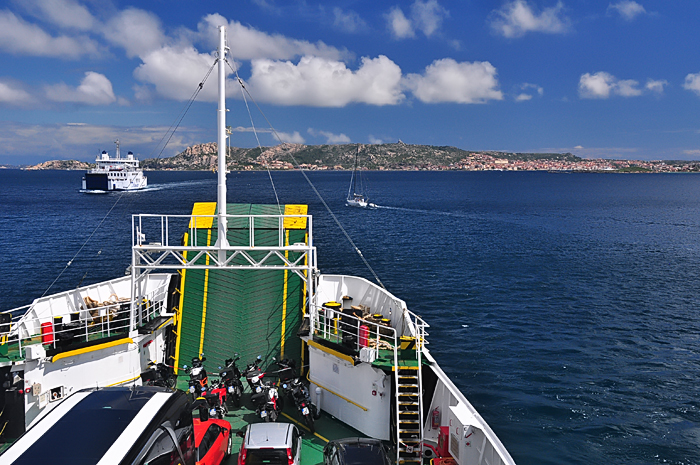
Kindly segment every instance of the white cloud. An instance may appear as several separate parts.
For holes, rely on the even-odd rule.
[[[281,60],[288,59],[304,55],[311,55],[335,60],[349,56],[348,52],[328,45],[320,41],[316,43],[288,38],[279,34],[268,34],[243,25],[236,21],[229,22],[222,16],[218,14],[209,14],[198,25],[198,31],[195,38],[203,41],[213,50],[218,44],[218,26],[227,25],[227,42],[231,49],[231,56],[236,59],[247,60],[259,58],[265,58]]]
[[[515,101],[517,102],[528,101],[533,98],[532,92],[535,92],[537,95],[542,96],[544,92],[543,88],[535,84],[528,83],[524,83],[519,87],[523,92],[516,96]]]
[[[695,93],[700,97],[700,73],[695,74],[688,74],[685,79],[683,86],[684,89],[689,90]]]
[[[399,103],[404,97],[400,89],[401,69],[384,55],[374,59],[363,57],[358,71],[349,70],[344,63],[319,57],[303,56],[297,65],[289,61],[276,61],[265,59],[253,60],[251,76],[247,84],[259,100],[285,105],[303,105],[323,107],[341,107],[351,103],[364,103],[374,105],[390,105]]]
[[[415,24],[417,29],[421,30],[428,38],[437,30],[441,27],[443,19],[449,16],[449,12],[445,8],[438,4],[437,0],[430,0],[424,1],[416,0],[411,7],[411,16]]]
[[[394,7],[386,16],[389,30],[396,39],[402,39],[415,37],[415,33],[411,21],[407,19],[402,10],[398,7]]]
[[[491,27],[497,33],[509,38],[521,37],[528,32],[537,32],[550,33],[554,34],[567,32],[570,27],[570,20],[563,13],[564,5],[559,1],[555,7],[546,8],[539,14],[524,0],[515,0],[506,4],[500,10],[494,10],[491,14]]]
[[[606,72],[599,72],[592,74],[586,73],[581,76],[579,82],[579,94],[580,98],[591,99],[607,99],[612,95],[616,95],[624,97],[634,97],[639,96],[647,92],[655,93],[659,95],[663,93],[663,88],[667,83],[666,81],[649,79],[643,89],[639,87],[639,82],[635,80],[619,80],[614,76]]]
[[[7,81],[0,81],[0,104],[8,104],[16,106],[25,106],[34,102],[34,100],[32,96],[18,85]]]
[[[624,97],[629,97],[638,96],[642,94],[642,90],[638,88],[639,83],[634,80],[618,80],[615,86],[614,90],[620,95]]]
[[[343,133],[337,134],[330,132],[321,130],[317,131],[310,127],[307,131],[311,136],[316,137],[322,136],[326,138],[326,144],[347,144],[351,142],[351,140],[348,136]]]
[[[659,95],[663,93],[665,87],[669,83],[665,80],[656,80],[648,79],[645,88],[650,91]]]
[[[154,85],[156,93],[164,97],[182,101],[188,100],[211,66],[215,59],[212,55],[202,54],[192,47],[183,48],[169,47],[164,47],[141,57],[143,62],[134,72],[135,78],[142,82]],[[212,73],[214,78],[209,79],[198,96],[198,100],[217,101],[217,87],[215,83],[216,74]],[[229,90],[234,93],[230,85]]]
[[[370,144],[382,144],[384,143],[383,139],[375,137],[376,136],[370,135],[369,134],[368,139]]]
[[[134,8],[129,8],[122,11],[107,22],[102,31],[106,39],[112,43],[124,48],[128,57],[142,56],[160,48],[165,44],[166,40],[162,30],[160,20],[152,13],[142,10]]]
[[[96,155],[103,150],[114,150],[111,142],[118,138],[124,150],[132,150],[141,160],[156,156],[154,149],[167,131],[169,127],[153,126],[118,127],[93,125],[79,122],[75,123],[43,125],[8,122],[0,122],[0,142],[3,148],[2,156],[10,163],[33,163],[53,159],[59,156],[87,161],[94,161]],[[171,140],[162,156],[173,156],[193,144],[210,140],[208,135],[203,135],[202,129],[181,126]]]
[[[504,97],[498,88],[497,71],[489,62],[463,62],[459,63],[452,59],[447,58],[435,61],[425,69],[424,74],[408,74],[404,81],[407,88],[411,90],[418,99],[425,103],[433,103],[448,102],[469,104],[474,103],[484,103],[490,100],[500,100]]]
[[[631,21],[635,19],[639,15],[647,13],[644,7],[640,4],[634,1],[630,0],[624,0],[618,2],[614,4],[609,4],[607,11],[609,12],[615,10],[627,21]]]
[[[345,32],[353,33],[367,29],[367,24],[355,11],[344,11],[338,7],[333,8],[334,22],[334,26]]]
[[[76,37],[59,36],[52,37],[35,24],[30,24],[9,11],[0,11],[0,48],[10,53],[37,56],[58,57],[75,59],[85,55],[95,55],[98,50],[97,44],[91,38],[82,36]]]
[[[85,73],[85,76],[77,88],[73,88],[63,83],[45,87],[46,97],[50,100],[60,102],[66,102],[79,103],[91,105],[104,105],[113,103],[117,100],[113,92],[112,84],[104,75],[90,71]]]
[[[293,133],[277,132],[280,138],[282,143],[291,143],[304,144],[305,140],[298,131],[294,131]]]
[[[589,72],[582,75],[579,82],[579,94],[581,98],[596,98],[605,99],[609,97],[615,80],[613,76],[605,72],[599,72],[592,75]]]
[[[17,0],[16,3],[21,6],[29,13],[33,15],[60,27],[85,31],[90,31],[98,25],[97,21],[86,7],[73,0]]]
[[[449,12],[435,0],[415,0],[411,7],[410,19],[406,17],[400,7],[394,6],[385,17],[386,18],[388,27],[395,39],[402,39],[415,37],[415,30],[420,30],[427,37],[431,36],[440,29],[443,20],[449,16]]]

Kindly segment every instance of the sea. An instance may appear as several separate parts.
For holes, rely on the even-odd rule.
[[[320,201],[300,172],[233,172],[228,175],[228,203],[309,204],[320,271],[376,278],[430,324],[429,347],[437,361],[497,434],[517,464],[700,464],[700,174],[635,174],[543,172],[367,172],[364,177],[376,209],[355,209],[343,206],[350,180],[350,172],[314,171],[306,174],[324,200]],[[190,214],[193,202],[216,201],[216,175],[209,172],[148,172],[149,188],[145,191],[99,195],[79,193],[82,172],[0,170],[0,311],[26,305],[39,296],[122,276],[130,262],[132,213]],[[351,246],[324,201],[357,247]],[[362,263],[358,248],[372,269]]]

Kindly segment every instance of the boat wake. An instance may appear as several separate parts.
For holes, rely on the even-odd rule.
[[[461,214],[452,212],[446,212],[434,210],[417,209],[413,208],[397,207],[378,205],[375,204],[373,208],[376,209],[383,209],[399,211],[403,211],[413,213],[418,213],[430,215],[439,215],[455,217],[467,217],[468,215]]]
[[[140,192],[156,191],[170,189],[186,188],[190,188],[194,186],[212,184],[216,184],[216,180],[207,179],[205,180],[201,180],[183,181],[149,185],[145,188],[140,190]]]

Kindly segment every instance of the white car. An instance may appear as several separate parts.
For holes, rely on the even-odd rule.
[[[288,423],[257,423],[248,425],[245,432],[241,431],[236,434],[243,438],[238,458],[238,465],[254,464],[285,465],[299,465],[301,454],[301,435],[296,426]]]

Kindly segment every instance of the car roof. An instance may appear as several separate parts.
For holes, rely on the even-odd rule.
[[[246,449],[267,448],[282,448],[291,447],[291,441],[292,431],[297,428],[290,423],[255,423],[249,425],[246,433],[245,442]]]
[[[351,465],[360,464],[385,464],[389,463],[386,448],[381,440],[370,438],[353,437],[330,441],[326,446],[326,450],[335,444],[344,458],[343,462]]]
[[[39,463],[49,449],[58,456],[70,458],[73,464],[96,463],[107,456],[110,463],[118,463],[127,453],[134,442],[146,428],[152,419],[177,393],[164,388],[144,387],[85,388],[70,395],[40,419],[2,454],[2,463]],[[89,436],[90,440],[76,449],[74,437]]]

